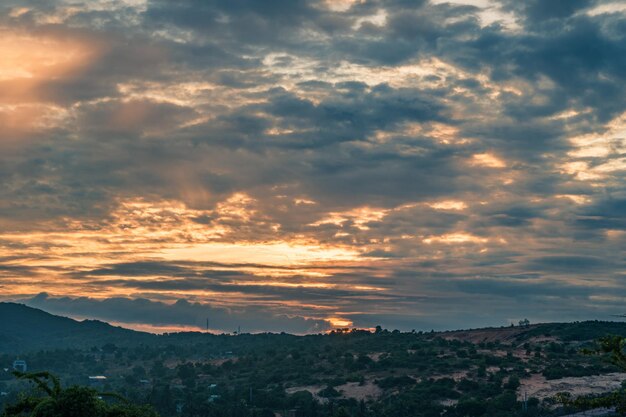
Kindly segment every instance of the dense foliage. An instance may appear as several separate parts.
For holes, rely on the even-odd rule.
[[[121,398],[115,395],[100,393],[93,389],[79,386],[73,386],[66,388],[62,388],[58,379],[54,376],[46,372],[33,373],[29,374],[16,372],[17,377],[33,382],[38,390],[29,394],[21,394],[15,403],[7,405],[1,417],[20,417],[24,416],[35,417],[159,417],[150,407],[133,405],[123,401],[119,403],[109,403],[103,400],[103,396],[116,397],[119,401]]]

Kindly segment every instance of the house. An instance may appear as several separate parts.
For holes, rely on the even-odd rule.
[[[27,364],[25,360],[18,360],[20,359],[13,361],[13,369],[16,371],[23,372],[27,372]]]
[[[97,375],[95,376],[90,376],[88,377],[89,385],[94,386],[98,386],[103,385],[107,380],[107,376]]]

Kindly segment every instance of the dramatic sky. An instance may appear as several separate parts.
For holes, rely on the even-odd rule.
[[[337,326],[373,327],[423,330],[509,324],[526,317],[532,322],[604,319],[626,311],[626,3],[618,0],[466,0],[455,2],[413,0],[2,0],[0,7],[0,299],[18,301],[59,314],[99,319],[152,331],[204,328],[208,316],[211,330],[321,332]]]

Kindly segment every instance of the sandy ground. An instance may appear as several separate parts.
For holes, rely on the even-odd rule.
[[[597,409],[589,410],[573,414],[571,414],[561,417],[598,417],[613,416],[614,414],[613,409],[600,408],[602,409]]]
[[[341,392],[343,397],[348,398],[353,398],[360,401],[361,400],[375,399],[380,397],[383,393],[382,389],[375,384],[370,381],[361,386],[358,382],[353,382],[347,383],[343,385],[338,386],[334,388]]]
[[[439,403],[445,407],[450,407],[455,405],[458,404],[458,400],[450,399],[446,399],[448,400],[443,400],[439,402]]]
[[[315,395],[325,387],[317,385],[316,385],[313,385],[309,386],[299,386],[287,388],[286,387],[285,392],[288,394],[292,394],[296,392],[303,391],[308,391]]]
[[[358,382],[351,382],[335,387],[335,389],[341,393],[343,398],[353,398],[359,401],[362,400],[375,399],[380,397],[384,391],[371,381],[367,381],[362,387]],[[329,400],[319,396],[318,393],[326,387],[323,386],[316,385],[312,386],[301,386],[288,388],[284,391],[288,394],[292,394],[299,391],[308,391],[318,400],[323,403]]]
[[[450,378],[458,382],[459,381],[467,376],[468,371],[461,371],[457,372],[448,374],[435,375],[429,376],[425,378],[422,378],[422,380],[427,380],[429,379],[438,380],[446,378]]]
[[[328,400],[325,398],[319,396],[318,394],[321,390],[325,388],[324,386],[314,385],[309,386],[303,386],[291,387],[284,390],[288,394],[292,394],[301,391],[309,391],[313,396],[317,400],[322,403],[326,403]]]
[[[464,330],[443,332],[439,335],[445,339],[450,340],[456,339],[470,342],[476,344],[483,342],[494,342],[498,341],[504,344],[513,344],[519,342],[517,337],[540,325],[531,325],[525,328],[519,327],[508,327]],[[543,343],[554,341],[558,341],[557,337],[539,335],[528,339],[524,342]]]
[[[580,377],[569,377],[553,380],[546,380],[541,374],[533,374],[531,377],[520,380],[521,385],[517,392],[520,399],[523,397],[525,392],[531,397],[542,399],[553,396],[559,392],[568,392],[575,396],[587,394],[597,394],[611,391],[620,387],[622,381],[626,380],[626,373],[608,373],[610,374]]]
[[[466,341],[476,344],[482,342],[493,342],[498,341],[509,344],[516,341],[518,336],[537,326],[538,325],[532,325],[526,328],[516,327],[488,328],[486,329],[466,330],[444,332],[439,335],[445,339],[454,339]]]

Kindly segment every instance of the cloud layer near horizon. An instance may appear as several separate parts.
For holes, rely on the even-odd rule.
[[[602,318],[622,312],[626,293],[626,188],[626,8],[618,2],[596,0],[516,1],[297,0],[231,1],[194,0],[8,1],[0,6],[0,295],[58,313],[99,318],[136,326],[203,327],[208,315],[215,330],[227,330],[315,332],[346,325],[427,329],[504,324],[527,317],[533,321]]]

